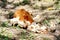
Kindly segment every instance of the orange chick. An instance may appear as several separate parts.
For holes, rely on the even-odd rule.
[[[32,15],[28,13],[30,12],[25,11],[27,10],[21,9],[19,10],[18,10],[14,13],[13,18],[19,18],[20,21],[25,21],[25,20],[30,22],[31,23],[34,21],[31,16]]]

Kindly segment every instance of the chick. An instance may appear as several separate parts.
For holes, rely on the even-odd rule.
[[[33,22],[34,22],[33,18],[32,18],[30,13],[23,9],[20,9],[18,10],[14,13],[13,18],[14,20],[11,21],[14,21],[16,19],[16,21],[21,27],[25,27],[29,25]],[[15,18],[15,19],[14,19],[14,18]]]

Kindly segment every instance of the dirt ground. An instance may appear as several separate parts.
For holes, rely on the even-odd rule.
[[[60,0],[0,0],[0,40],[60,40]],[[12,15],[14,14],[16,10],[21,9],[23,8],[24,9],[33,15],[32,17],[34,18],[35,17],[38,15],[40,15],[35,19],[34,20],[35,22],[40,24],[40,26],[44,26],[47,27],[48,33],[39,33],[35,32],[22,28],[19,26],[10,24],[9,21],[11,18],[12,20]],[[38,20],[38,21],[37,22],[37,20]]]

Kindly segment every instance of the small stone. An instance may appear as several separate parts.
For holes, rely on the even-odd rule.
[[[5,7],[7,8],[11,9],[9,8],[14,8],[14,5],[9,4]]]
[[[12,3],[20,3],[18,2],[20,1],[16,0]]]
[[[41,29],[42,30],[46,30],[47,29],[46,26],[42,26]]]
[[[23,2],[25,0],[20,0],[18,1]]]
[[[15,0],[7,0],[7,2],[11,2],[10,3],[14,1]]]

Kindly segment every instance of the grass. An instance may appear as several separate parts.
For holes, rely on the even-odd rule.
[[[57,0],[56,4],[55,2],[56,9],[60,9],[60,0]]]
[[[42,37],[43,40],[52,40],[50,38]]]
[[[1,29],[0,34],[1,35],[6,36],[12,38],[12,36],[13,36],[11,32],[7,32],[9,31],[5,29],[7,28],[2,28],[4,27],[1,28],[0,26],[0,31]]]
[[[49,24],[50,20],[54,19],[56,18],[48,18],[44,20],[43,23],[49,26],[51,26]]]
[[[11,33],[7,33],[5,28],[8,27],[8,22],[2,22],[0,25],[0,40],[13,40],[9,37],[12,37],[12,34]]]
[[[9,30],[4,29],[7,27],[3,27],[0,29],[2,29],[0,33],[0,39],[3,40],[10,40],[11,39],[12,40],[13,34],[10,32],[6,32]],[[34,33],[28,32],[25,30],[24,30],[17,36],[21,39],[19,40],[34,40],[34,36],[33,34]],[[11,27],[14,28],[18,30],[21,28],[18,29],[18,27]]]
[[[6,8],[5,7],[7,3],[7,0],[0,0],[2,1],[1,6],[2,8]]]
[[[30,3],[30,1],[28,0],[23,0],[23,2],[15,3],[13,4],[15,7],[21,5],[31,4]]]
[[[45,19],[43,22],[43,23],[48,25],[49,26],[48,22],[49,24],[49,22],[50,21]]]
[[[7,17],[9,19],[13,18],[13,14],[15,13],[11,12],[10,12]]]
[[[34,40],[34,35],[32,33],[28,33],[25,31],[26,32],[23,31],[20,36],[20,40]]]
[[[33,8],[35,9],[39,9],[40,7],[37,5],[36,4]]]
[[[12,39],[6,36],[0,34],[0,40],[12,40]]]
[[[30,4],[30,1],[28,0],[23,0],[23,2],[21,3],[25,4],[23,5]]]
[[[4,27],[8,27],[8,22],[2,22],[1,26]]]

